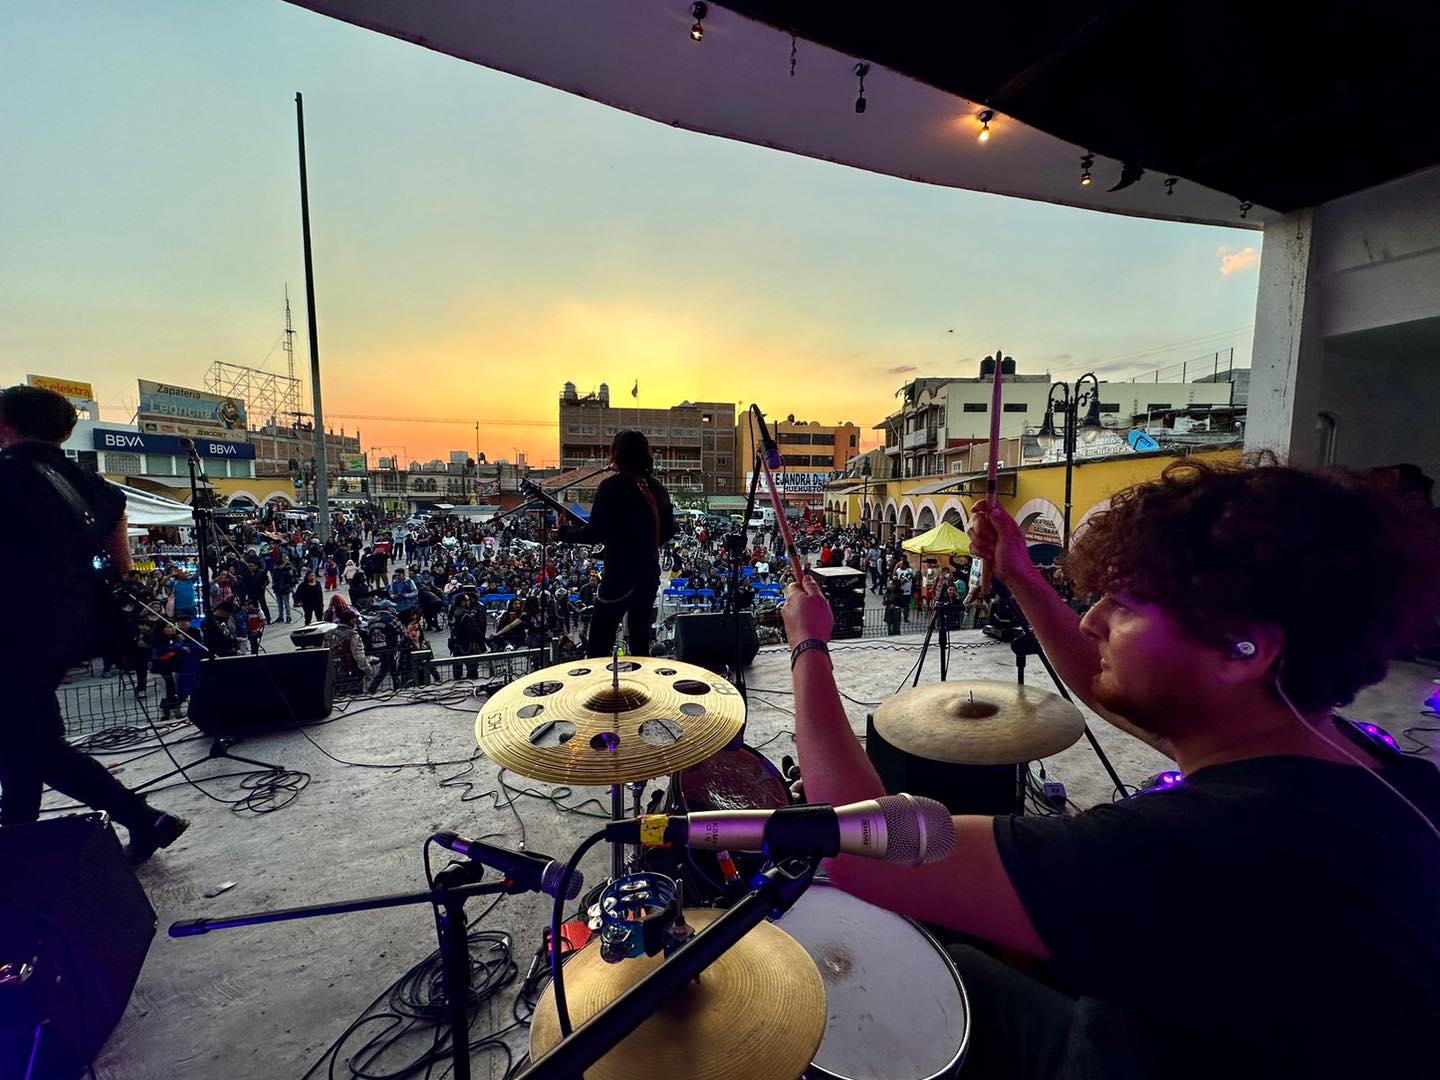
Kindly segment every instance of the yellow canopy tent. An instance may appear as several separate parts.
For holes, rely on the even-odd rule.
[[[967,534],[948,522],[943,521],[931,530],[902,542],[902,548],[908,552],[923,555],[961,555],[970,553],[970,542]]]

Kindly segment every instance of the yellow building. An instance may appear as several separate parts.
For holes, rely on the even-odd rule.
[[[985,496],[986,477],[983,473],[941,478],[931,477],[863,481],[852,477],[829,484],[825,496],[828,520],[849,525],[867,524],[885,542],[898,535],[902,539],[927,530],[944,519],[963,529],[968,523],[972,504]],[[1238,462],[1239,448],[1169,453],[1131,453],[1074,462],[1072,478],[1071,534],[1079,529],[1088,515],[1104,508],[1112,494],[1135,484],[1158,477],[1167,465],[1185,455],[1217,462]],[[1061,463],[1002,468],[999,473],[998,494],[1000,502],[1017,520],[1033,542],[1061,543],[1065,486],[1065,465]]]

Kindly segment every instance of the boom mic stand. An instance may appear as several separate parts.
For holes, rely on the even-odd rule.
[[[453,1076],[459,1080],[471,1080],[469,1045],[471,968],[464,904],[470,898],[514,891],[508,881],[481,882],[485,867],[475,862],[454,864],[434,876],[434,888],[425,892],[387,895],[248,913],[235,916],[181,920],[171,924],[168,933],[171,938],[195,936],[218,930],[427,903],[435,907],[444,996],[451,1029],[451,1049]]]
[[[749,522],[753,515],[761,466],[758,454],[754,460],[743,522],[739,531],[728,534],[725,542],[727,554],[730,560],[730,589],[725,608],[724,621],[733,618],[732,680],[742,700],[749,706],[743,657],[742,626],[739,597],[741,563],[747,560]],[[738,746],[743,740],[745,729],[743,724],[731,746]]]
[[[193,440],[182,436],[179,441],[186,453],[192,499],[191,506],[197,545],[197,571],[200,581],[200,609],[205,619],[211,617],[209,546],[212,523],[209,508],[202,505],[200,497],[199,481],[209,484]]]

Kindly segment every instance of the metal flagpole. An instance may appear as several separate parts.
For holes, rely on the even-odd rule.
[[[329,540],[328,475],[322,406],[311,236],[309,210],[302,94],[297,91],[296,96],[300,191],[304,262],[306,283],[311,367],[314,432],[314,456],[317,480],[315,485],[318,514],[318,532],[322,543]]]

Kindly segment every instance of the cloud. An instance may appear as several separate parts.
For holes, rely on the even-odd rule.
[[[911,373],[917,371],[918,367],[914,365],[898,365],[885,370],[885,375],[901,375]]]
[[[1252,246],[1248,246],[1242,249],[1236,250],[1227,245],[1221,245],[1216,252],[1220,260],[1219,271],[1222,277],[1228,277],[1245,271],[1258,266],[1259,258],[1259,252]]]

